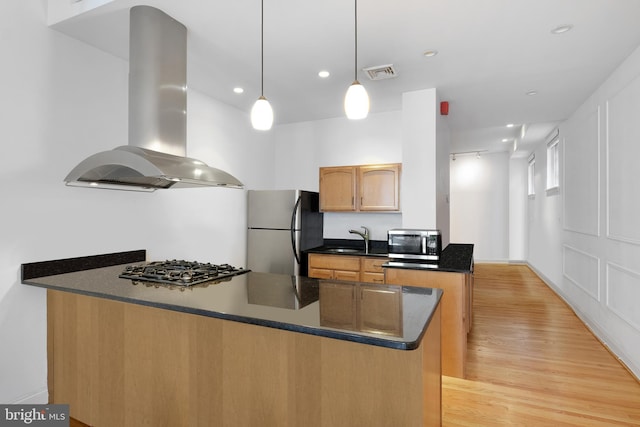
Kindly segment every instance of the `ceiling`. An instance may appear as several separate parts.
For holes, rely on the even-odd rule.
[[[399,111],[402,106],[402,93],[436,87],[441,100],[449,102],[448,124],[451,130],[451,151],[512,151],[514,138],[519,138],[518,153],[524,155],[576,109],[640,43],[640,0],[359,0],[358,5],[358,78],[370,95],[372,113]],[[248,113],[260,93],[260,0],[147,0],[49,0],[49,8],[62,1],[83,13],[52,23],[52,27],[124,59],[128,59],[128,9],[135,4],[151,5],[168,13],[188,28],[188,86]],[[354,76],[354,2],[342,0],[264,0],[264,93],[274,108],[276,125],[344,116],[343,97]],[[395,78],[371,81],[361,68],[392,64],[397,74]],[[562,25],[572,25],[571,31],[554,35],[551,30]],[[332,74],[325,80],[317,77],[322,69]],[[437,50],[437,56],[425,57],[424,51]],[[234,87],[244,87],[244,94],[234,94]],[[525,138],[520,138],[523,123],[526,127]],[[507,129],[508,122],[517,125]]]

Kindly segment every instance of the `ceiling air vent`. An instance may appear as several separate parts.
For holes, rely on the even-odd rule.
[[[392,64],[387,64],[389,65],[384,65],[366,68],[363,69],[371,80],[380,80],[392,78],[397,77],[397,73]]]

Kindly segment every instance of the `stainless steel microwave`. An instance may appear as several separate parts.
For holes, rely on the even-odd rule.
[[[388,250],[390,258],[401,259],[409,261],[413,260],[418,261],[422,260],[433,261],[438,261],[442,250],[441,235],[440,230],[404,229],[392,229],[388,231]]]

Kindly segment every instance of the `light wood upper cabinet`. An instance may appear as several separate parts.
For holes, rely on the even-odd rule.
[[[356,211],[356,171],[354,167],[334,167],[320,168],[320,193],[320,211]]]
[[[400,164],[390,164],[388,165],[376,165],[362,166],[358,167],[358,183],[359,197],[358,202],[360,211],[399,211],[399,196]]]
[[[326,167],[320,168],[320,210],[325,211],[399,211],[399,199],[401,164],[382,164],[378,165],[370,165],[335,167]]]

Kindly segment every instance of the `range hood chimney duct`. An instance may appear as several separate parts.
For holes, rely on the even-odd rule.
[[[135,6],[130,9],[129,108],[129,144],[90,156],[75,167],[65,178],[66,185],[100,188],[141,191],[154,191],[159,188],[174,188],[208,186],[221,186],[241,189],[244,185],[229,173],[208,166],[203,162],[186,157],[187,112],[186,57],[187,30],[185,26],[158,9],[148,6]]]

